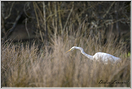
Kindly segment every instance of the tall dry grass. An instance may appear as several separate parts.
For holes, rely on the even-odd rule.
[[[127,52],[123,51],[123,50],[121,45],[117,46],[112,45],[114,41],[115,40],[112,40],[104,46],[102,46],[96,41],[98,38],[95,39],[90,37],[88,39],[81,37],[80,38],[75,34],[80,34],[78,33],[73,33],[73,35],[65,35],[64,37],[60,36],[53,37],[52,42],[49,46],[43,46],[39,51],[38,49],[38,45],[35,45],[35,42],[30,48],[29,45],[24,46],[21,44],[17,45],[11,44],[13,43],[7,44],[2,44],[1,48],[2,54],[1,67],[1,71],[2,87],[130,87],[130,58],[125,56]],[[100,62],[92,61],[88,59],[84,56],[81,54],[79,50],[75,50],[68,53],[65,52],[73,46],[74,45],[79,46],[83,48],[85,52],[92,55],[96,52],[101,51],[109,53],[115,56],[119,56],[122,60],[121,62],[113,64],[109,63],[106,65]]]
[[[115,31],[118,30],[122,33],[122,30],[128,30],[124,27],[118,26],[119,28],[115,30],[114,25],[118,22],[124,22],[129,24],[130,22],[129,10],[130,6],[129,4],[125,5],[125,2],[66,2],[25,2],[24,8],[23,10],[25,14],[32,13],[34,14],[29,14],[28,18],[32,18],[31,23],[35,27],[36,35],[41,38],[37,42],[40,44],[33,43],[32,45],[28,44],[25,45],[20,43],[16,44],[10,43],[2,43],[1,48],[1,83],[2,87],[130,87],[130,55],[128,58],[127,52],[125,46],[126,43],[120,37],[120,42],[119,39],[115,39],[119,33]],[[122,59],[122,61],[114,64],[110,63],[106,65],[100,62],[92,61],[82,55],[80,51],[76,50],[66,53],[66,51],[70,49],[73,45],[82,47],[87,54],[94,55],[96,52],[100,51],[109,53]],[[8,16],[9,10],[2,10],[6,12],[5,16]],[[14,4],[9,3],[5,3],[5,6],[9,6]],[[43,47],[39,48],[41,44],[39,43],[43,42]],[[16,1],[14,5],[20,5]],[[114,19],[118,15],[122,17]],[[129,40],[129,36],[124,38]],[[118,7],[117,4],[122,4]],[[102,9],[98,10],[100,6]],[[118,14],[114,12],[118,11]],[[124,12],[123,14],[119,12]],[[103,41],[106,39],[106,42]],[[126,14],[127,8],[128,10]],[[112,14],[115,13],[115,15]]]

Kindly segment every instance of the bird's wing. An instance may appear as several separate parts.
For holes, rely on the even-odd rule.
[[[115,64],[116,61],[121,60],[121,59],[110,54],[101,52],[97,52],[93,57],[94,59],[100,61],[100,60],[106,63],[109,62],[107,61],[114,62]]]
[[[97,53],[93,56],[95,60],[100,60],[104,62],[106,62],[110,60],[110,61],[114,61],[114,57],[113,59],[112,55],[106,53],[100,52]]]

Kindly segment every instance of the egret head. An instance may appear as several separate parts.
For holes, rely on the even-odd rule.
[[[76,48],[78,46],[73,46],[73,47],[66,52],[66,53]]]

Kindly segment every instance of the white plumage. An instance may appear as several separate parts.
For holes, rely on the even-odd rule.
[[[108,63],[106,62],[110,61],[114,63],[117,61],[120,61],[121,59],[110,54],[102,52],[98,52],[94,54],[96,55],[93,55],[93,56],[85,53],[83,49],[83,48],[75,46],[74,46],[69,50],[67,52],[72,50],[75,49],[79,49],[83,55],[87,57],[88,59],[93,60],[100,60],[104,62],[104,63]]]

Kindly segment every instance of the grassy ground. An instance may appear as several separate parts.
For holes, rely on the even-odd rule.
[[[2,87],[130,87],[130,58],[126,56],[127,52],[123,51],[122,45],[118,45],[118,46],[113,45],[114,41],[115,40],[112,40],[104,46],[103,44],[103,46],[93,39],[89,37],[89,39],[88,39],[81,37],[75,37],[74,34],[72,36],[68,35],[64,37],[62,37],[58,36],[53,38],[51,43],[50,46],[44,46],[39,50],[38,51],[38,46],[34,44],[29,48],[29,47],[28,43],[25,47],[21,44],[17,45],[11,44],[13,43],[7,44],[2,44],[1,49],[2,53],[1,68],[1,76],[2,81],[1,83]],[[83,48],[85,52],[93,56],[95,52],[101,51],[109,53],[113,55],[121,58],[122,60],[121,62],[114,64],[109,63],[106,65],[100,62],[92,61],[88,60],[86,57],[81,54],[79,50],[75,50],[67,53],[65,52],[70,49],[73,45],[79,46]]]
[[[24,8],[23,10],[27,18],[28,17],[30,22],[34,29],[31,29],[35,34],[38,37],[37,42],[31,45],[29,44],[24,45],[20,43],[2,43],[1,48],[1,83],[2,87],[130,87],[130,54],[126,51],[130,49],[125,45],[128,44],[128,47],[130,42],[129,26],[125,25],[130,23],[130,10],[129,12],[130,6],[129,1],[127,5],[127,3],[123,2],[64,2],[28,2],[24,4]],[[87,54],[93,55],[99,51],[108,53],[121,58],[122,60],[121,62],[113,64],[112,63],[104,64],[100,62],[91,61],[87,58],[81,54],[80,50],[74,50],[67,53],[65,52],[73,46],[77,46],[82,47]],[[5,3],[5,6],[9,6],[9,9],[16,13],[16,7],[14,10],[10,9],[10,5],[13,6],[13,4],[19,6],[19,3],[15,2],[11,3]],[[1,9],[6,12],[5,16],[7,16],[10,11]],[[7,20],[8,21],[4,23],[13,23],[14,19],[11,22]],[[25,33],[31,33],[27,28]],[[23,23],[25,22],[24,27],[26,26],[26,19]],[[21,27],[19,31],[23,30]],[[3,24],[2,27],[7,25]],[[114,19],[119,16],[120,14],[119,18]],[[123,23],[120,26],[119,23]],[[18,16],[13,14],[12,14],[14,16]],[[15,37],[17,35],[12,35]],[[122,13],[118,12],[124,12]]]

